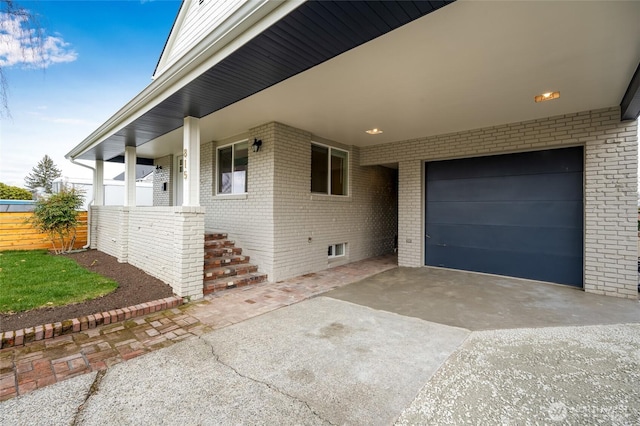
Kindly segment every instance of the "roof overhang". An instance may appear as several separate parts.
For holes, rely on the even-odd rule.
[[[109,159],[122,153],[124,146],[138,146],[181,127],[185,116],[203,117],[278,83],[448,4],[452,1],[402,1],[341,1],[264,3],[277,8],[272,11],[260,9],[269,13],[263,21],[247,20],[246,42],[185,85],[174,90],[167,90],[168,97],[145,109],[145,101],[160,88],[170,85],[161,78],[171,73],[167,71],[117,114],[73,150],[66,156],[77,159]],[[133,120],[122,121],[125,115],[135,116]],[[242,30],[236,28],[236,35]],[[199,56],[206,57],[206,51]]]
[[[224,139],[269,121],[280,121],[325,138],[360,146],[364,146],[620,105],[623,120],[638,112],[638,65],[640,61],[640,2],[499,2],[459,1],[438,10],[445,2],[307,2],[287,12],[228,55],[183,84],[167,88],[165,98],[155,103],[141,101],[125,112],[127,120],[112,119],[67,155],[77,159],[109,159],[123,153],[125,144],[138,146],[139,155],[153,158],[180,151],[183,118],[189,115],[201,118],[202,141]],[[536,94],[560,90],[560,99],[535,105],[533,99]],[[384,134],[371,137],[363,131],[373,127],[384,128]]]
[[[621,109],[621,120],[637,120],[640,116],[640,63],[636,69],[636,70],[625,94],[620,105]]]
[[[145,135],[135,125],[141,123],[140,118],[144,116],[148,119],[155,119],[155,124],[162,122],[164,117],[154,114],[154,108],[164,103],[170,96],[180,94],[188,84],[192,82],[251,39],[300,5],[305,0],[291,0],[286,2],[276,1],[263,1],[248,10],[244,8],[226,26],[222,32],[213,31],[182,57],[170,65],[161,75],[156,77],[150,84],[91,134],[83,141],[66,154],[66,158],[77,159],[87,159],[110,160],[114,154],[113,143],[120,144],[123,140],[126,145],[136,146],[148,136],[162,134],[166,126],[156,126],[152,122],[147,123],[154,129]],[[121,145],[120,155],[124,152],[125,145]]]

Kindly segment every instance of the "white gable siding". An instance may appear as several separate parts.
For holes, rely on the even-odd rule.
[[[203,0],[202,5],[199,0],[187,0],[184,6],[186,8],[178,18],[174,30],[176,33],[171,35],[169,42],[163,55],[157,71],[156,76],[160,75],[167,67],[181,57],[234,13],[245,4],[249,0]]]

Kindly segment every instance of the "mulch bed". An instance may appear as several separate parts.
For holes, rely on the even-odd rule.
[[[15,314],[0,314],[0,331],[8,331],[50,323],[60,322],[66,320],[139,304],[173,296],[172,290],[170,286],[129,264],[117,262],[116,258],[95,250],[89,250],[65,255],[75,261],[88,270],[112,279],[118,283],[119,287],[114,291],[102,297],[80,303],[65,306],[41,308]]]

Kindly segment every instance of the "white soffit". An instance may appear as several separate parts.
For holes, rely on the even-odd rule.
[[[524,1],[511,2],[459,1],[450,5],[261,92],[202,119],[202,140],[206,141],[223,139],[269,121],[278,121],[309,131],[318,136],[348,144],[364,146],[534,119],[618,105],[640,60],[640,2]],[[148,155],[169,153],[169,146],[160,148],[152,142],[139,147],[139,151]],[[533,96],[550,91],[561,91],[561,98],[536,104]],[[174,132],[158,139],[168,142],[181,137],[181,132]],[[384,134],[372,136],[364,132],[372,128],[384,129]]]

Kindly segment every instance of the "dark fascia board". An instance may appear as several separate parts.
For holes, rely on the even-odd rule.
[[[154,160],[152,159],[140,157],[136,157],[136,164],[139,165],[144,165],[153,166],[154,164]],[[124,156],[120,155],[107,160],[108,162],[119,163],[123,163],[126,161],[125,160]]]
[[[623,98],[620,105],[621,109],[621,121],[630,120],[637,120],[640,116],[640,63],[639,63]]]

